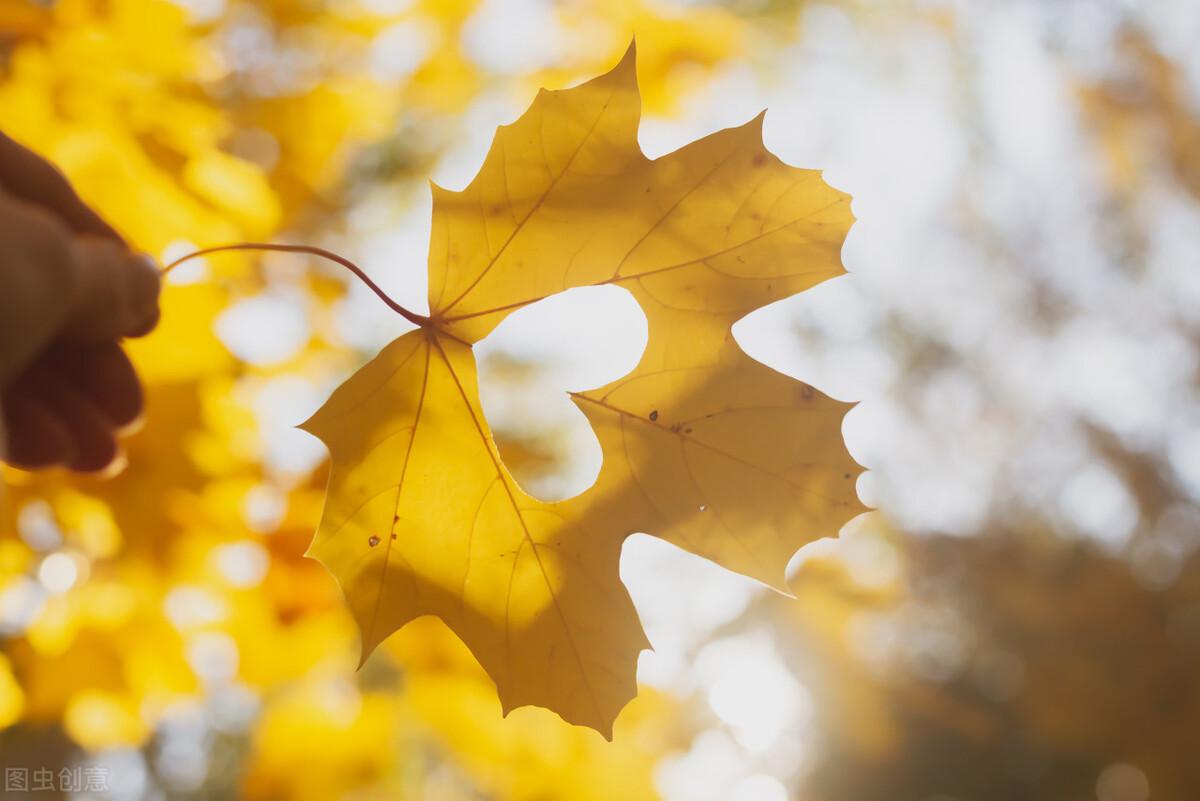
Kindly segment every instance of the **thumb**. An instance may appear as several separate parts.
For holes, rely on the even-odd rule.
[[[76,239],[78,271],[73,305],[61,333],[63,339],[75,341],[104,341],[144,335],[154,328],[159,317],[158,298],[160,287],[159,271],[148,258],[131,252],[122,244],[107,238],[86,236]]]

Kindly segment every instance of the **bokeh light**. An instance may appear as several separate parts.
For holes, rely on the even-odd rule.
[[[620,567],[654,648],[639,658],[640,697],[620,717],[613,744],[535,709],[502,716],[493,686],[461,644],[435,621],[414,621],[358,669],[358,636],[335,580],[304,555],[321,509],[326,450],[298,426],[353,369],[410,326],[337,268],[297,254],[218,254],[184,264],[166,280],[161,329],[130,349],[147,385],[147,414],[122,474],[109,480],[5,470],[0,510],[0,767],[102,770],[107,790],[59,793],[78,799],[628,799],[676,801],[1008,801],[1013,798],[1136,801],[1192,797],[1200,777],[1193,750],[1200,726],[1200,120],[1200,4],[1027,0],[1002,3],[767,0],[368,0],[286,3],[257,0],[0,0],[0,128],[54,160],[135,246],[167,263],[199,247],[241,240],[315,244],[349,256],[405,307],[425,311],[431,179],[453,190],[475,175],[497,127],[518,117],[540,86],[565,87],[611,67],[635,33],[645,106],[639,141],[652,157],[767,110],[763,134],[771,151],[852,194],[856,222],[842,251],[848,274],[750,315],[734,328],[750,356],[856,406],[843,427],[852,455],[868,469],[857,488],[874,510],[802,550],[790,564],[788,598],[641,533],[627,539]],[[478,347],[483,405],[505,459],[524,488],[545,499],[582,493],[600,469],[597,439],[563,391],[599,385],[628,371],[646,343],[645,317],[623,290],[593,288],[560,294],[512,316]]]

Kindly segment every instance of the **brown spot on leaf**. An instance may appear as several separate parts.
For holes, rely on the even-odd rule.
[[[372,535],[368,540],[368,545],[373,548],[377,546],[381,541],[378,536]]]
[[[657,420],[659,415],[658,410],[652,410],[649,415],[649,420],[653,422]]]

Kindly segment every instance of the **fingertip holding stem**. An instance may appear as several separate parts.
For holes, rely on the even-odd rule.
[[[130,303],[128,309],[129,316],[126,336],[139,337],[148,334],[157,324],[160,316],[159,301],[163,273],[153,259],[145,254],[132,254],[127,275]]]
[[[158,319],[158,298],[161,280],[158,268],[143,255],[132,253],[122,244],[106,238],[87,236],[78,238],[75,244],[76,259],[78,264],[74,307],[65,330],[68,339],[78,341],[100,341],[141,336],[153,329]]]
[[[158,301],[164,277],[184,262],[213,253],[232,251],[268,251],[309,254],[332,261],[348,269],[393,310],[418,326],[428,325],[429,318],[413,313],[393,300],[354,263],[339,255],[317,247],[260,243],[238,243],[197,250],[160,268],[150,256],[130,252],[120,241],[96,236],[84,236],[75,241],[78,281],[73,293],[75,310],[64,329],[66,340],[80,343],[73,347],[92,348],[91,343],[111,342],[115,349],[120,338],[147,335],[156,325],[160,315]],[[124,403],[117,410],[76,403],[77,392],[44,393],[49,403],[26,410],[25,429],[42,427],[44,436],[35,437],[32,446],[22,441],[31,437],[11,436],[6,444],[0,428],[0,457],[10,457],[18,466],[34,468],[60,466],[98,478],[110,478],[123,472],[129,462],[116,439],[140,430],[145,419],[139,398],[127,416]],[[86,372],[76,369],[67,371],[79,380]],[[55,415],[46,410],[67,404],[73,408],[55,408]]]

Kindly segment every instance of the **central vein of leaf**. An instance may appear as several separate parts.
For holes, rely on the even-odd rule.
[[[521,528],[524,540],[535,559],[556,613],[568,640],[593,707],[599,712],[600,706],[572,631],[538,549],[538,544],[532,537],[502,465],[493,448],[482,422],[476,414],[466,391],[439,339],[438,334],[429,337],[441,356],[470,417],[503,487],[514,514]]]

